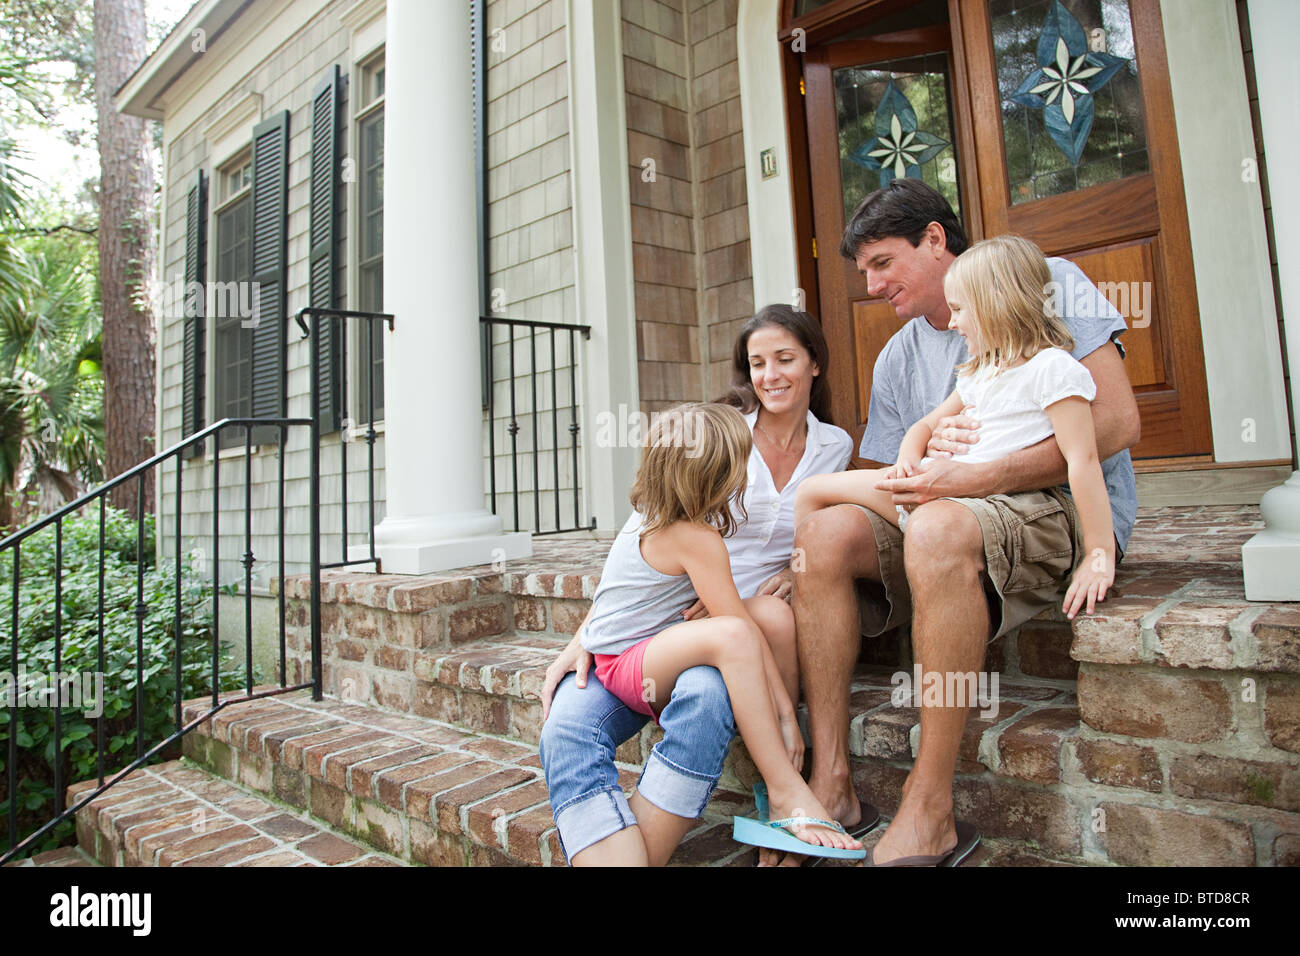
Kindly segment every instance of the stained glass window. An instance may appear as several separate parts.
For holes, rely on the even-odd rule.
[[[1150,171],[1144,117],[1128,0],[990,0],[989,9],[1002,110],[1009,190],[1013,205]]]
[[[947,54],[937,53],[835,70],[833,74],[838,125],[841,174],[846,221],[864,197],[898,176],[923,180],[943,194],[961,217],[949,89]]]

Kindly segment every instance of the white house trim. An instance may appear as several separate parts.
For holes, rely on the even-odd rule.
[[[584,483],[590,510],[601,530],[615,531],[631,513],[625,492],[635,480],[639,448],[594,448],[602,415],[637,413],[639,405],[635,303],[632,258],[629,170],[620,6],[614,3],[566,0],[569,113],[577,321],[592,328],[583,363],[584,380],[582,439],[586,449]]]
[[[780,0],[749,0],[739,5],[736,36],[750,240],[755,307],[774,302],[792,302],[798,284],[796,238],[788,140],[785,120],[783,70],[778,32]],[[759,154],[770,148],[775,150],[777,176],[763,181]]]

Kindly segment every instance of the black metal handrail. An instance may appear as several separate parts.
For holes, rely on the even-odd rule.
[[[335,568],[373,562],[377,571],[381,568],[375,546],[374,444],[377,436],[374,426],[375,416],[374,365],[372,325],[376,321],[387,323],[390,332],[394,327],[394,316],[390,314],[338,309],[307,307],[297,312],[295,319],[305,338],[311,337],[311,408],[320,409],[320,351],[318,347],[319,323],[308,326],[307,317],[345,321],[354,319],[366,322],[365,346],[368,394],[368,408],[365,438],[368,448],[369,555],[365,558],[348,559],[348,447],[350,443],[345,414],[340,446],[341,464],[341,561],[321,564],[317,540],[313,538],[312,568]],[[339,406],[344,410],[348,409],[347,375],[339,375],[340,386]],[[312,415],[312,444],[319,449],[320,431],[319,415]],[[347,334],[339,335],[342,369],[347,370]],[[317,470],[313,475],[312,487],[317,497],[319,491],[319,464],[317,455],[312,461]],[[318,513],[320,500],[316,497],[310,502],[313,513]]]
[[[61,682],[63,627],[63,521],[97,500],[99,504],[98,613],[97,644],[99,673],[103,675],[105,654],[104,605],[105,526],[108,493],[132,480],[137,482],[135,720],[136,759],[106,781],[103,700],[96,721],[96,767],[98,784],[71,807],[66,806],[63,772],[65,749],[62,731],[62,687],[54,700],[54,791],[56,816],[18,842],[17,835],[17,729],[18,687],[9,705],[9,746],[7,766],[9,847],[0,864],[25,852],[43,836],[133,770],[140,767],[232,701],[220,701],[220,458],[214,456],[212,526],[213,542],[212,709],[187,724],[182,721],[182,501],[184,469],[180,456],[186,449],[229,428],[243,428],[245,436],[245,476],[251,490],[252,429],[277,428],[280,441],[280,575],[284,577],[284,523],[283,518],[284,450],[289,428],[312,426],[314,419],[249,417],[224,419],[202,429],[30,525],[0,540],[0,553],[12,551],[13,568],[10,649],[11,675],[19,674],[19,626],[21,551],[23,541],[52,524],[55,530],[54,662],[56,684]],[[144,619],[149,608],[144,604],[144,494],[146,474],[168,461],[175,461],[175,573],[175,731],[146,749],[144,736]],[[281,667],[279,688],[254,693],[251,618],[252,527],[250,494],[246,494],[244,538],[245,596],[245,694],[240,700],[312,688],[315,699],[320,699],[319,572],[313,574],[313,605],[312,682],[290,685],[285,682],[286,618],[283,591],[281,587],[279,633]],[[318,446],[313,442],[313,496],[318,492]],[[318,516],[313,512],[311,537],[318,539]]]
[[[485,376],[484,388],[488,417],[489,452],[487,466],[489,472],[491,511],[499,515],[497,502],[495,396],[492,327],[501,326],[510,329],[510,411],[506,429],[510,437],[511,487],[508,493],[511,499],[514,531],[528,530],[537,535],[595,529],[595,517],[585,524],[581,517],[581,490],[579,454],[580,421],[577,382],[578,351],[576,345],[579,333],[585,341],[590,339],[591,326],[482,316],[479,321],[484,330]],[[552,471],[554,486],[554,528],[542,528],[540,469],[541,450],[537,401],[537,337],[539,332],[549,333],[551,401]],[[565,527],[561,512],[558,380],[561,369],[557,361],[556,333],[568,334],[568,367],[571,402],[568,429],[571,439],[573,475],[573,524]],[[530,350],[529,389],[532,424],[533,448],[520,451],[518,444],[519,425],[516,398],[516,386],[519,380],[515,359],[515,328],[527,328]],[[531,454],[532,470],[533,526],[526,529],[521,527],[520,512],[521,497],[527,493],[519,491],[519,456]]]
[[[54,763],[55,817],[18,842],[17,837],[17,694],[9,707],[9,742],[7,767],[9,848],[0,858],[0,865],[25,852],[51,830],[123,778],[180,740],[184,735],[230,704],[311,688],[314,700],[322,700],[321,570],[329,568],[378,561],[375,551],[374,433],[374,375],[369,376],[368,470],[370,543],[368,558],[348,560],[347,434],[341,443],[343,556],[339,562],[321,563],[320,447],[320,322],[307,319],[365,320],[368,330],[375,320],[393,326],[393,315],[306,307],[293,318],[311,341],[311,414],[309,418],[229,417],[198,431],[57,510],[0,540],[0,557],[7,548],[13,552],[13,572],[10,651],[12,674],[18,674],[21,548],[24,541],[53,524],[55,531],[54,667],[57,675],[62,662],[63,520],[99,499],[99,571],[97,644],[99,673],[104,671],[104,603],[105,511],[109,493],[134,479],[137,483],[136,597],[136,758],[106,780],[103,712],[96,718],[96,787],[87,791],[73,806],[66,806],[61,700],[54,707],[55,758]],[[219,441],[214,439],[212,494],[212,531],[214,546],[212,593],[212,702],[206,713],[184,723],[183,708],[181,637],[183,452],[228,428],[244,428],[244,549],[239,561],[244,567],[245,629],[245,692],[235,699],[220,700],[221,488]],[[174,732],[146,749],[143,730],[143,624],[147,609],[143,599],[144,480],[147,474],[167,461],[175,461],[175,519],[176,635]],[[277,429],[279,436],[278,515],[279,567],[279,687],[254,692],[252,636],[252,437],[254,429]],[[305,428],[310,432],[310,613],[311,681],[286,684],[285,505],[285,453],[289,428]],[[341,338],[340,408],[347,409],[347,336]],[[368,367],[373,369],[373,336],[365,336]]]

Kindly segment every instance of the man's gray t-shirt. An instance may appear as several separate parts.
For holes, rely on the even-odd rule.
[[[937,331],[924,317],[914,318],[890,339],[875,362],[868,421],[859,456],[884,463],[895,463],[902,439],[909,428],[940,405],[955,388],[956,366],[970,358],[964,339],[956,330]],[[1127,329],[1123,318],[1072,261],[1054,257],[1046,259],[1057,287],[1064,320],[1074,340],[1073,356],[1080,360]],[[1115,534],[1121,551],[1126,549],[1136,516],[1137,494],[1130,453],[1126,448],[1101,463],[1111,506]]]

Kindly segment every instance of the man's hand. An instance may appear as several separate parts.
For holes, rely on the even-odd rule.
[[[875,488],[892,493],[894,503],[909,509],[942,497],[984,497],[998,492],[989,486],[989,478],[985,465],[968,464],[953,460],[931,461],[928,466],[911,477],[884,479],[876,483]]]
[[[970,446],[979,440],[978,431],[981,423],[972,414],[975,407],[967,405],[959,415],[941,417],[933,430],[927,448],[927,454],[932,458],[947,458],[963,454],[969,450]]]
[[[547,669],[541,696],[543,711],[543,722],[547,718],[555,690],[567,674],[572,671],[576,673],[576,683],[579,688],[585,688],[588,671],[592,662],[592,655],[582,647],[577,634],[560,653]]]

